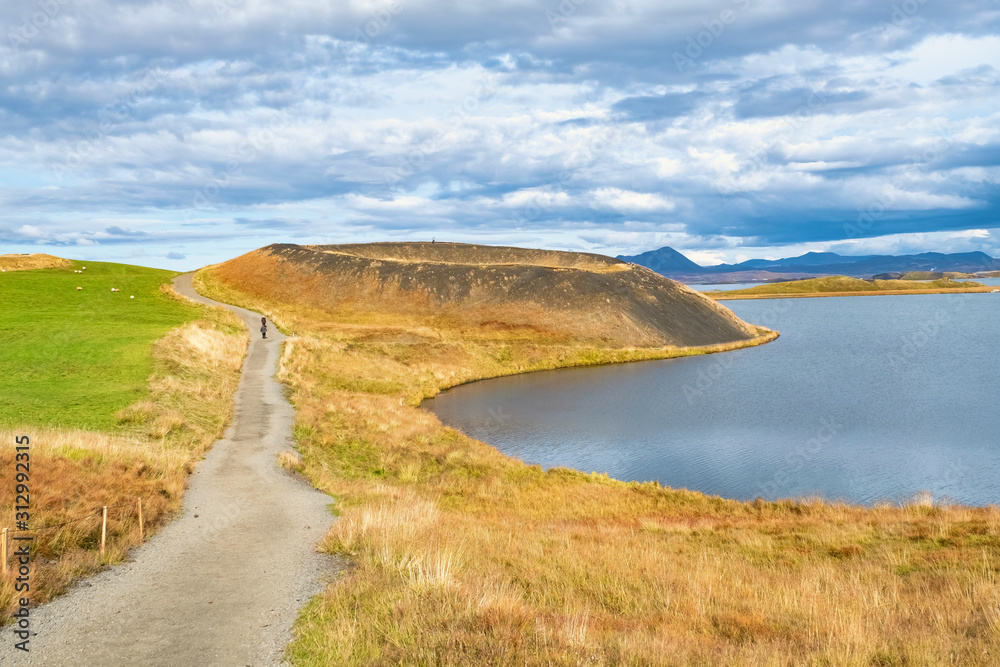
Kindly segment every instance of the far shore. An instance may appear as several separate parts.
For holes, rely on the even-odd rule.
[[[829,297],[863,296],[902,295],[925,294],[951,294],[992,293],[1000,289],[996,287],[984,287],[980,288],[956,289],[896,290],[847,291],[837,292],[811,292],[797,293],[793,292],[768,294],[734,294],[723,291],[715,292],[706,291],[701,293],[716,300],[744,300],[767,299],[802,298]]]

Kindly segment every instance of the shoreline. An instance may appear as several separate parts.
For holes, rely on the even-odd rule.
[[[442,387],[433,395],[427,396],[413,407],[425,411],[440,420],[436,412],[424,405],[444,393],[467,385],[521,375],[536,373],[665,360],[722,353],[760,346],[772,342],[780,337],[780,332],[755,325],[762,334],[741,344],[732,343],[676,348],[671,350],[678,353],[665,356],[637,357],[591,363],[576,363],[545,368],[538,368],[471,379],[452,385]],[[858,502],[839,497],[828,497],[813,493],[797,496],[778,496],[769,499],[760,497],[743,499],[708,493],[694,488],[666,486],[655,480],[639,480],[614,477],[606,473],[596,473],[621,484],[654,485],[673,491],[698,494],[706,498],[752,506],[759,500],[771,503],[791,502],[805,504],[818,502],[829,505],[839,505],[873,511],[889,508],[902,509],[926,502],[923,498],[925,490],[919,489],[904,499],[883,497],[867,502]],[[549,466],[524,462],[520,457],[505,452],[492,442],[480,441],[504,458],[538,467],[547,472],[553,469],[567,470],[585,476],[594,474],[567,464],[554,464]],[[997,502],[980,505],[952,501],[948,496],[941,496],[932,502],[944,502],[950,507],[966,509],[987,509],[1000,506]],[[442,423],[469,439],[479,439],[461,428]],[[624,348],[620,351],[658,350],[671,348]],[[783,295],[768,298],[787,298]],[[820,293],[813,296],[828,296]],[[879,294],[875,292],[860,295]]]
[[[850,296],[876,296],[899,295],[955,294],[994,293],[1000,288],[992,287],[985,288],[957,289],[899,290],[884,290],[833,292],[814,292],[767,294],[736,294],[730,295],[723,292],[716,293],[710,292],[701,292],[716,301],[797,298],[841,297]]]
[[[435,394],[423,397],[416,406],[420,408],[425,401],[433,399],[442,393],[462,386],[485,381],[533,373],[579,368],[587,368],[681,358],[717,354],[760,346],[772,342],[780,337],[780,332],[753,324],[758,330],[758,336],[748,340],[699,346],[648,348],[609,348],[609,351],[621,353],[621,358],[605,359],[594,361],[580,361],[564,365],[555,365],[551,367],[531,368],[469,379],[455,384],[440,387]],[[644,351],[649,356],[641,356]]]

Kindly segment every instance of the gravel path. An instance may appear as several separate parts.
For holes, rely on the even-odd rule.
[[[273,376],[284,337],[271,326],[267,341],[259,337],[260,315],[240,308],[225,306],[243,318],[254,334],[237,394],[235,418],[224,439],[217,442],[190,478],[182,515],[134,552],[132,560],[87,579],[63,597],[32,611],[31,654],[15,651],[8,627],[1,632],[0,664],[25,665],[132,667],[147,665],[203,666],[280,665],[297,611],[323,587],[325,576],[336,571],[337,562],[316,552],[315,545],[334,521],[326,506],[333,500],[277,467],[275,454],[294,445],[291,434],[294,412]],[[177,292],[203,303],[215,303],[194,293],[188,273],[175,279]]]

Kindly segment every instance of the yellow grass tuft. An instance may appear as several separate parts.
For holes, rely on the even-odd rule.
[[[369,492],[375,495],[391,497],[375,505],[369,506],[358,512],[353,512],[336,523],[327,536],[325,543],[330,550],[349,553],[357,551],[367,544],[389,542],[404,544],[411,542],[416,535],[434,523],[439,517],[438,509],[433,502],[423,500],[413,494],[401,493],[390,487],[374,487]],[[396,563],[407,561],[403,556],[382,557]]]
[[[151,426],[147,431],[152,438],[164,438],[170,433],[179,429],[186,423],[185,416],[178,411],[168,409],[158,415]]]
[[[284,450],[277,455],[278,466],[292,472],[300,472],[303,465],[303,458],[298,452],[291,450]]]
[[[586,612],[578,614],[572,614],[566,617],[563,628],[563,637],[565,642],[570,646],[576,649],[582,648],[586,644],[587,634],[587,626],[590,615]]]
[[[115,413],[115,417],[119,424],[145,424],[153,418],[157,411],[157,404],[151,401],[140,401],[127,406]]]
[[[450,586],[454,584],[454,566],[455,556],[452,552],[446,551],[427,554],[421,554],[408,558],[404,565],[410,588],[418,592],[434,588],[441,588]]]

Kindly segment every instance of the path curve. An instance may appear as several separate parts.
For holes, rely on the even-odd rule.
[[[336,571],[336,561],[317,552],[315,546],[334,520],[327,508],[332,499],[277,467],[276,453],[292,447],[293,408],[285,399],[282,386],[273,378],[284,337],[270,326],[267,341],[259,338],[260,314],[203,298],[193,290],[190,273],[174,279],[175,290],[194,301],[226,307],[241,317],[254,333],[237,393],[233,423],[190,476],[182,514],[134,552],[130,561],[83,581],[64,596],[32,611],[32,637],[30,655],[13,649],[8,627],[2,630],[0,664],[96,667],[281,665],[284,649],[291,638],[290,629],[299,609],[323,587],[325,575]]]

